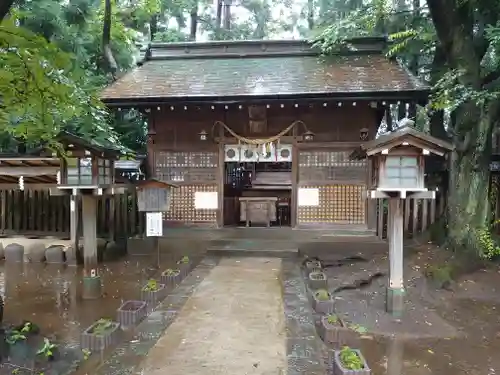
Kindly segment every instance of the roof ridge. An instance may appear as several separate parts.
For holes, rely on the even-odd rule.
[[[321,51],[312,41],[304,39],[298,39],[294,40],[245,40],[198,42],[153,43],[150,44],[146,53],[145,60],[163,59],[170,59],[175,58],[180,59],[189,58],[196,56],[211,58],[228,56],[233,57],[264,57],[267,55],[285,55],[289,56],[320,55]],[[339,51],[340,55],[350,54],[377,53],[382,53],[386,44],[386,37],[363,37],[349,39],[349,44],[353,46],[355,50],[347,51]]]

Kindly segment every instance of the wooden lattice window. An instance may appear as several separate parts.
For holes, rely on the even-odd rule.
[[[312,206],[298,207],[298,214],[297,218],[299,223],[319,223],[342,224],[364,224],[366,221],[365,217],[366,203],[366,185],[338,185],[318,186],[301,186],[301,188],[311,188],[319,190],[319,206]]]
[[[217,177],[218,155],[216,152],[157,152],[155,156],[156,164],[156,174],[157,178],[163,181],[178,182],[191,182],[195,183],[215,181]]]
[[[171,196],[170,210],[165,213],[165,219],[171,221],[194,222],[216,222],[217,218],[217,209],[195,209],[195,192],[217,192],[217,185],[183,185],[179,187],[171,190],[172,195]]]
[[[301,151],[299,154],[299,181],[333,181],[356,182],[362,182],[366,181],[367,171],[367,167],[366,160],[350,160],[349,156],[351,152],[347,151]]]

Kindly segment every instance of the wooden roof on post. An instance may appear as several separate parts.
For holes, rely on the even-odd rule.
[[[454,148],[452,144],[423,132],[415,129],[409,126],[406,126],[393,132],[382,135],[377,138],[362,145],[350,155],[352,159],[360,159],[380,153],[384,150],[400,146],[406,144],[422,149],[425,149],[434,154],[439,156],[443,156]]]
[[[415,77],[405,68],[396,61],[387,59],[384,54],[385,38],[359,38],[348,41],[353,50],[341,52],[323,59],[319,51],[313,48],[310,42],[303,40],[275,41],[240,41],[196,42],[161,44],[152,43],[142,64],[102,91],[101,100],[109,106],[151,105],[177,101],[206,102],[222,102],[252,100],[324,98],[370,100],[401,100],[426,101],[430,88]]]
[[[36,148],[25,155],[13,154],[0,154],[0,187],[5,188],[11,188],[15,189],[19,188],[19,179],[22,175],[25,189],[44,189],[52,187],[57,184],[57,173],[60,171],[62,162],[61,157],[53,156],[54,152],[43,146]],[[87,140],[71,133],[63,131],[58,135],[57,140],[62,144],[66,151],[75,150],[86,150],[101,157],[111,159],[117,159],[121,153],[118,149],[101,145],[94,141]]]
[[[0,185],[7,185],[13,188],[19,188],[19,179],[22,175],[24,184],[39,188],[43,188],[57,183],[57,173],[60,169],[61,162],[59,158],[28,156],[6,156],[0,154]]]

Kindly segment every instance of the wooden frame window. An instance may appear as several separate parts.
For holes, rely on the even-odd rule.
[[[418,158],[414,156],[387,156],[385,163],[385,170],[383,184],[384,187],[397,188],[414,188],[419,187],[419,167]]]

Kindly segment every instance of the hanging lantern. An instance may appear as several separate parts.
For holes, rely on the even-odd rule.
[[[314,137],[314,133],[312,133],[312,132],[308,130],[309,131],[307,131],[303,134],[303,138],[304,140],[310,142],[308,141],[313,141]]]
[[[203,130],[197,135],[199,135],[199,139],[202,141],[206,141],[208,138],[208,133],[204,130]]]

